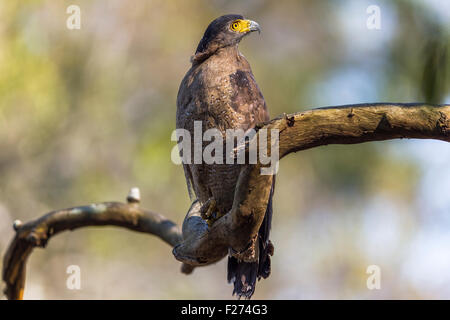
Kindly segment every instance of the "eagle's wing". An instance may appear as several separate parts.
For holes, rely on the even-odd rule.
[[[241,129],[245,131],[254,127],[259,123],[264,122],[270,119],[264,98],[255,80],[247,60],[237,51],[228,51],[213,55],[199,65],[195,65],[190,69],[181,83],[177,99],[177,128],[183,128],[194,134],[194,121],[200,121],[202,125],[202,132],[211,128],[219,129],[225,138],[227,129]],[[191,186],[201,204],[213,197],[216,201],[217,211],[222,214],[227,213],[232,207],[236,185],[243,164],[208,164],[204,163],[196,164],[183,164],[188,188]],[[270,272],[270,255],[272,248],[268,239],[272,214],[272,204],[273,186],[264,220],[260,228],[258,241],[259,255],[254,262],[247,262],[239,261],[233,257],[229,257],[228,272],[228,279],[234,283],[234,291],[238,296],[250,297],[254,291],[256,279],[261,277],[266,278]],[[191,137],[192,151],[195,138]]]

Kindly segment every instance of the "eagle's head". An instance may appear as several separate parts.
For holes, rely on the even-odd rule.
[[[247,20],[242,15],[230,14],[219,17],[211,22],[207,28],[198,46],[195,54],[193,58],[196,61],[201,61],[213,54],[219,49],[230,46],[237,45],[243,37],[254,31],[261,31],[259,24],[251,20]]]

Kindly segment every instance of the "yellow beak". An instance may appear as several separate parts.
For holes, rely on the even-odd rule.
[[[258,23],[254,21],[250,20],[242,20],[242,21],[244,25],[240,32],[249,32],[258,31],[260,34],[261,30],[261,29]]]

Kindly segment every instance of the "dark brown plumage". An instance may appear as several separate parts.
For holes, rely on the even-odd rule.
[[[259,26],[255,22],[245,19],[239,15],[228,15],[217,18],[209,25],[192,59],[192,66],[183,79],[180,86],[177,99],[177,105],[176,128],[181,129],[187,129],[193,136],[194,130],[194,121],[201,121],[203,132],[211,128],[219,129],[225,138],[227,129],[241,129],[245,131],[260,123],[270,119],[264,98],[255,80],[248,62],[238,49],[238,44],[243,37],[253,31],[259,31]],[[236,164],[183,164],[188,185],[192,188],[200,203],[205,204],[210,198],[215,200],[215,213],[219,216],[226,214],[232,207],[236,184],[242,165]],[[259,232],[259,257],[257,261],[251,262],[238,261],[230,255],[228,267],[228,280],[234,282],[234,293],[249,298],[253,294],[257,277],[267,277],[270,272],[270,261],[269,254],[273,248],[268,241],[272,211],[272,203],[271,196],[264,220]],[[194,150],[194,139],[192,138],[192,150]],[[237,22],[240,27],[233,30]],[[202,142],[204,147],[210,142]]]

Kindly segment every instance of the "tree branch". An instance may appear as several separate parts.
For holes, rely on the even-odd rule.
[[[436,139],[450,142],[450,105],[406,104],[374,103],[321,108],[279,117],[269,122],[268,127],[280,128],[280,159],[290,153],[323,145],[334,144],[353,144],[372,141],[377,141],[401,138]]]
[[[155,235],[174,247],[173,254],[177,260],[184,262],[182,272],[191,273],[194,266],[208,265],[221,259],[229,253],[243,260],[250,261],[255,258],[255,241],[259,227],[263,220],[272,182],[272,175],[260,175],[262,164],[253,165],[246,165],[241,171],[235,193],[233,206],[230,212],[217,220],[210,228],[200,216],[200,205],[196,200],[191,206],[183,222],[182,231],[172,222],[160,215],[139,208],[137,201],[129,198],[128,205],[115,202],[97,204],[52,212],[40,218],[21,225],[15,224],[17,232],[4,258],[3,278],[7,286],[5,293],[9,299],[22,299],[25,277],[25,263],[35,246],[44,247],[51,236],[60,232],[86,226],[113,225]],[[279,130],[279,153],[280,159],[293,152],[328,144],[351,144],[401,138],[437,139],[450,142],[450,105],[404,104],[376,103],[323,108],[287,115],[285,114],[264,124],[261,128]]]
[[[14,222],[15,235],[4,257],[3,270],[3,279],[6,283],[5,293],[8,299],[22,299],[25,281],[25,272],[27,259],[35,247],[40,247],[44,248],[51,237],[61,232],[89,226],[101,226],[112,225],[126,228],[131,230],[155,235],[173,247],[182,240],[181,230],[176,224],[160,215],[140,208],[137,199],[129,199],[127,204],[116,202],[108,202],[60,210],[51,212],[37,219],[23,224],[19,221]],[[182,268],[186,274],[193,270],[187,265]]]
[[[333,144],[351,144],[400,138],[437,139],[450,142],[450,106],[436,106],[421,104],[398,104],[378,103],[321,108],[289,115],[284,115],[270,121],[259,129],[279,129],[279,153],[280,159],[290,153],[322,145]],[[177,260],[194,265],[207,265],[221,259],[231,247],[231,253],[241,259],[250,261],[255,258],[255,249],[253,245],[264,216],[273,177],[260,174],[261,164],[249,165],[242,169],[238,182],[231,212],[220,219],[209,229],[202,226],[174,248],[173,252]],[[270,136],[266,144],[270,146]],[[252,139],[258,139],[257,135]]]

